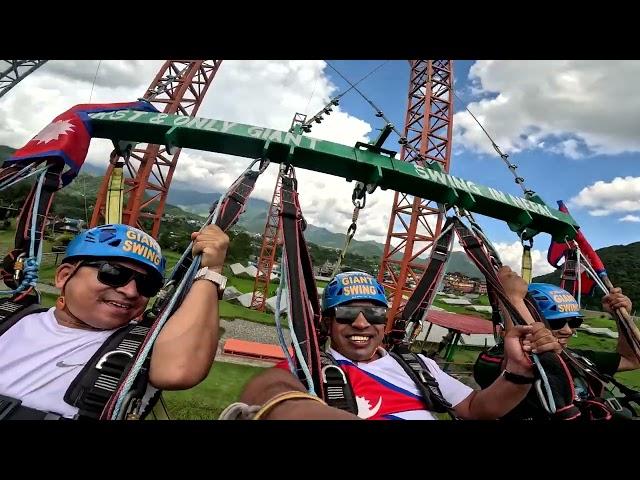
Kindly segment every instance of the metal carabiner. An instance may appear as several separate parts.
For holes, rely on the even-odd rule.
[[[526,240],[524,238],[524,230],[519,233],[519,235],[520,241],[523,248],[530,249],[528,250],[532,249],[534,241],[533,242],[533,238]],[[524,244],[527,240],[529,242],[529,245]]]
[[[256,159],[260,161],[259,169],[258,170],[258,174],[262,174],[267,168],[269,166],[270,162],[269,158],[265,157],[263,157],[259,159]],[[254,164],[250,165],[253,166],[253,165]]]
[[[352,203],[356,208],[361,209],[365,207],[366,203],[366,191],[364,183],[360,182],[356,182],[352,195]],[[358,201],[361,200],[361,203]]]

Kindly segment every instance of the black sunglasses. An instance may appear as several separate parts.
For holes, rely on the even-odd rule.
[[[574,329],[579,327],[583,322],[583,318],[579,317],[572,317],[568,319],[566,318],[551,319],[553,320],[547,319],[547,321],[551,330],[559,330],[563,328],[567,323],[570,328]]]
[[[111,287],[117,288],[128,284],[131,280],[135,280],[137,290],[140,295],[149,298],[153,297],[158,293],[162,286],[162,281],[150,275],[142,273],[122,265],[114,264],[107,261],[102,261],[98,262],[86,262],[81,265],[98,268],[97,278],[100,282]]]
[[[381,324],[386,324],[387,320],[387,308],[382,306],[338,306],[325,312],[326,317],[327,316],[335,317],[336,322],[342,324],[350,324],[354,322],[358,315],[362,312],[367,321],[372,325]]]

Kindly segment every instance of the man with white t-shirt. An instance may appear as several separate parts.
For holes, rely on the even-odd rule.
[[[85,365],[92,367],[99,350],[112,335],[117,335],[133,320],[140,318],[150,298],[156,295],[162,286],[165,264],[159,245],[151,236],[131,226],[116,224],[96,227],[83,232],[71,241],[61,264],[56,270],[55,283],[61,291],[55,306],[48,310],[24,316],[12,325],[5,319],[0,320],[0,418],[17,419],[74,418],[79,410],[73,388]],[[208,226],[200,232],[192,234],[194,255],[201,254],[201,269],[181,305],[167,321],[154,343],[148,370],[149,384],[158,389],[177,390],[190,388],[203,380],[209,372],[217,348],[219,324],[218,299],[225,282],[221,272],[228,244],[228,236],[217,226]],[[127,354],[125,341],[119,354]],[[108,378],[97,386],[110,386]]]
[[[559,352],[561,347],[550,331],[542,323],[534,322],[523,301],[527,291],[527,284],[506,266],[498,272],[505,291],[516,308],[530,324],[513,329],[504,338],[508,361],[505,372],[492,385],[481,391],[476,391],[443,372],[434,361],[419,354],[419,359],[428,370],[421,373],[437,382],[438,391],[432,394],[420,388],[407,371],[395,354],[387,352],[381,347],[386,322],[387,302],[382,285],[372,276],[361,272],[339,273],[325,288],[323,296],[323,319],[329,331],[331,340],[330,348],[324,353],[344,374],[352,392],[348,395],[327,395],[328,406],[313,396],[305,394],[305,387],[288,369],[285,361],[250,380],[240,400],[248,405],[263,405],[258,418],[281,419],[391,419],[428,420],[435,419],[436,403],[444,404],[456,417],[464,419],[497,419],[519,404],[526,396],[534,380],[533,366],[525,353]],[[343,400],[351,395],[355,401],[354,414],[332,407],[331,397],[340,397],[344,407],[349,403]]]

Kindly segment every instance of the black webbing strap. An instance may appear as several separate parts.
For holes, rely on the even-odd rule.
[[[400,314],[394,319],[392,330],[386,335],[385,344],[391,348],[404,342],[408,323],[412,322],[419,323],[424,312],[432,303],[435,293],[444,273],[449,254],[450,247],[454,236],[451,219],[447,218],[439,236],[431,251],[427,265],[424,272]]]
[[[297,195],[295,178],[283,175],[281,190],[281,214],[283,242],[283,248],[286,255],[286,271],[288,286],[288,312],[305,362],[309,369],[315,387],[319,387],[321,383],[320,374],[321,369],[320,352],[317,335],[320,309],[317,292],[314,282],[310,259],[302,230],[303,221]],[[298,365],[297,372],[299,378],[306,387],[310,387],[302,370]],[[324,395],[320,388],[316,394]]]
[[[109,339],[95,357],[98,362],[105,357],[104,361],[99,369],[97,363],[90,362],[76,379],[76,385],[72,385],[65,396],[65,400],[79,407],[83,416],[90,418],[105,418],[109,406],[115,398],[114,394],[120,390],[121,384],[131,369],[149,333],[168,305],[175,287],[182,279],[194,260],[190,251],[168,280],[153,306],[147,310],[139,324],[126,326],[124,333],[114,333],[114,337]],[[222,230],[226,231],[235,224],[241,214],[263,168],[259,171],[247,170],[237,178],[222,201],[215,224]],[[150,358],[146,358],[139,376],[134,381],[133,390],[136,400],[140,400],[146,390]],[[187,292],[186,288],[182,295],[174,305],[174,311],[178,308]],[[161,395],[155,395],[146,410],[150,410],[153,402],[158,400]],[[212,213],[218,205],[216,201],[211,208]]]
[[[407,301],[402,313],[402,319],[407,321],[411,320],[418,321],[414,316],[417,311],[430,305],[435,294],[436,290],[445,268],[454,234],[453,228],[449,228],[453,223],[452,219],[448,217],[442,229],[442,233],[433,247],[431,251],[427,266],[418,284]]]
[[[414,382],[420,391],[427,410],[439,413],[447,412],[453,419],[457,418],[450,403],[444,398],[437,382],[429,370],[427,366],[418,355],[412,352],[405,346],[397,346],[394,350],[389,353],[400,365],[407,374]]]
[[[246,203],[254,188],[257,180],[260,174],[258,171],[250,170],[243,175],[241,179],[223,201],[216,224],[221,230],[225,231],[235,224],[243,211]],[[215,210],[217,203],[216,201],[212,207],[211,211]]]
[[[130,369],[149,331],[149,327],[132,324],[121,328],[112,334],[87,363],[71,384],[64,397],[66,402],[79,409],[79,418],[98,419],[107,403],[118,389],[121,381]],[[144,394],[147,378],[140,384],[145,388],[137,394]],[[143,368],[142,372],[148,376],[148,370]]]
[[[508,312],[514,323],[518,325],[526,325],[527,323],[508,298],[497,276],[497,268],[502,265],[497,254],[487,242],[481,243],[477,236],[457,217],[454,227],[460,243],[467,254],[485,276],[487,283],[487,289],[492,288],[500,302]],[[547,377],[551,392],[544,392],[540,390],[539,394],[545,396],[552,394],[556,407],[556,413],[555,418],[575,419],[580,415],[573,403],[575,393],[571,374],[565,361],[558,354],[551,352],[546,352],[537,355],[539,363],[535,363],[537,377]],[[526,306],[535,321],[542,321],[548,326],[547,322],[539,313],[529,295],[524,300]],[[548,399],[540,398],[549,404]]]
[[[64,418],[62,416],[51,412],[42,411],[24,406],[20,400],[9,397],[8,396],[0,395],[0,420],[59,420]]]
[[[358,411],[357,403],[350,383],[347,377],[333,356],[327,352],[322,352],[321,357],[322,371],[321,375],[324,400],[329,406],[343,410],[351,413],[357,415]]]
[[[7,297],[0,299],[0,336],[24,317],[33,313],[37,313],[48,310],[37,303],[37,299],[34,295],[29,295],[17,302]]]
[[[246,203],[254,188],[260,172],[251,170],[241,175],[232,185],[231,190],[228,195],[224,198],[217,219],[215,223],[221,230],[226,231],[234,225],[244,210]],[[174,276],[170,279],[178,283],[186,273],[193,260],[191,253],[190,251],[186,258],[176,269]],[[212,213],[217,206],[218,201],[215,201],[210,209]]]

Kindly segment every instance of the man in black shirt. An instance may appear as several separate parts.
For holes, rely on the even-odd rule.
[[[533,283],[529,285],[529,290],[538,309],[548,322],[551,330],[565,349],[570,339],[583,320],[578,304],[570,293],[552,284]],[[600,374],[611,376],[618,372],[639,369],[640,364],[623,335],[619,335],[616,352],[568,349],[565,351]],[[474,368],[474,376],[477,383],[483,388],[493,382],[500,373],[504,355],[500,344],[487,352],[481,353]],[[542,407],[534,391],[530,395],[504,418],[518,420],[548,418],[548,414]],[[629,298],[623,294],[619,287],[602,298],[603,309],[611,314],[615,309],[623,307],[630,313],[632,304]],[[585,378],[572,372],[575,390],[576,400],[586,400],[594,395],[593,388]],[[511,321],[507,320],[507,331]],[[594,394],[598,397],[601,392]]]

